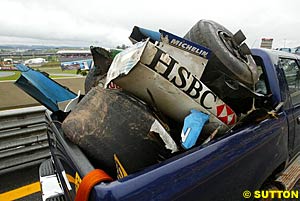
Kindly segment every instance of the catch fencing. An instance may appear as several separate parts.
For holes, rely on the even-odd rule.
[[[0,174],[38,164],[50,157],[49,148],[47,138],[47,123],[45,115],[46,108],[42,106],[38,106],[36,107],[31,107],[19,109],[0,111]]]

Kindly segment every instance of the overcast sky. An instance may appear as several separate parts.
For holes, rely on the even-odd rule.
[[[84,0],[80,1],[74,0],[0,0],[1,11],[0,12],[0,44],[21,44],[86,46],[95,45],[107,47],[113,47],[123,44],[130,45],[128,37],[134,25],[154,30],[162,29],[177,35],[182,36],[200,19],[208,19],[213,20],[221,24],[234,33],[241,28],[247,38],[247,42],[250,47],[259,47],[261,38],[274,38],[273,47],[291,47],[300,46],[300,18],[299,14],[300,4],[300,0],[275,0],[271,1],[255,0],[250,1],[232,0],[221,1],[213,0],[198,0],[193,1],[189,0],[175,0],[171,1],[153,0],[148,1],[142,0]]]

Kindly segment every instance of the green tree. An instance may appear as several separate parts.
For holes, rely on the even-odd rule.
[[[115,48],[119,49],[123,49],[123,50],[129,47],[130,46],[126,46],[125,44],[120,45],[122,46],[119,45]]]

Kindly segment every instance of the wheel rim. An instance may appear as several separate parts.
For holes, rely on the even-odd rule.
[[[219,37],[223,43],[224,45],[235,57],[244,62],[247,63],[248,61],[247,57],[241,52],[239,48],[233,40],[232,36],[223,31],[219,31],[218,33]]]

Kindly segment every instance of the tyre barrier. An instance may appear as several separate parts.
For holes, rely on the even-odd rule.
[[[38,106],[36,107],[31,107],[19,109],[0,111],[0,174],[3,174],[12,171],[35,165],[39,164],[46,159],[50,157],[50,155],[47,137],[47,126],[45,114],[46,108],[42,106]]]

